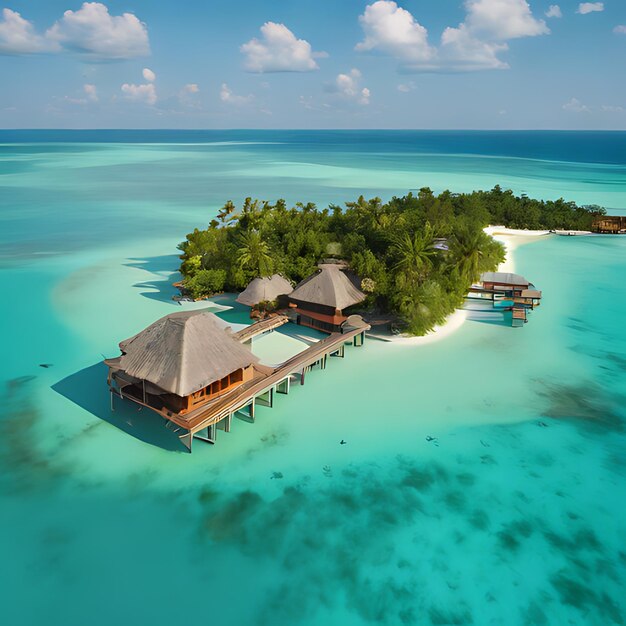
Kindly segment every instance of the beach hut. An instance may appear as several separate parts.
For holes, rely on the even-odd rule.
[[[183,415],[225,394],[251,380],[255,374],[253,366],[258,360],[246,346],[242,345],[223,322],[213,314],[205,311],[184,311],[165,316],[132,337],[119,343],[122,353],[120,357],[104,360],[109,369],[108,383],[115,393],[167,415],[174,414]]]
[[[290,282],[282,276],[277,273],[270,277],[257,277],[250,282],[244,291],[239,294],[236,301],[247,306],[253,307],[262,302],[272,302],[277,300],[282,296],[286,296],[292,292],[293,288]]]
[[[601,216],[595,219],[592,226],[592,231],[599,233],[610,234],[618,234],[621,232],[626,232],[626,216],[612,216],[604,215],[606,216]]]
[[[290,305],[297,312],[297,323],[318,329],[327,332],[341,332],[341,328],[347,317],[342,313],[345,309],[365,300],[366,295],[357,288],[338,264],[320,264],[317,272],[300,283],[289,296]]]

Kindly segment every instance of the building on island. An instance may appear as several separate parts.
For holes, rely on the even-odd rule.
[[[493,307],[505,311],[512,311],[512,326],[516,327],[523,326],[528,320],[528,311],[533,309],[539,305],[542,297],[542,292],[535,289],[534,285],[524,277],[518,274],[499,272],[487,272],[481,275],[479,282],[472,286],[470,290],[470,296],[493,301]]]
[[[244,291],[240,293],[236,300],[241,304],[252,307],[257,305],[262,302],[272,302],[277,301],[283,297],[289,295],[293,290],[291,283],[280,274],[275,274],[270,277],[257,277],[250,282]]]
[[[119,395],[149,407],[169,418],[172,414],[184,415],[233,390],[254,378],[254,364],[258,361],[249,348],[243,345],[223,322],[213,314],[205,311],[185,311],[168,315],[155,322],[139,333],[119,344],[122,356],[104,361],[109,369],[108,381],[112,391]]]
[[[344,314],[344,310],[365,300],[366,295],[357,288],[339,264],[321,263],[317,272],[300,283],[289,296],[290,307],[296,312],[296,322],[325,332],[341,332],[343,323],[349,318]]]
[[[603,215],[605,216],[600,216],[595,219],[592,226],[592,231],[605,234],[617,234],[626,232],[626,216],[611,216]]]

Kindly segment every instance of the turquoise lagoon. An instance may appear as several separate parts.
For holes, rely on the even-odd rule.
[[[618,133],[528,133],[138,132],[0,132],[0,255],[3,407],[0,422],[0,473],[3,622],[11,625],[194,624],[235,625],[499,624],[623,624],[626,619],[626,328],[626,237],[548,237],[516,249],[515,267],[544,290],[544,301],[523,330],[506,327],[498,317],[474,317],[447,339],[420,347],[369,341],[311,375],[288,396],[278,396],[274,409],[259,408],[255,424],[240,421],[212,447],[198,442],[189,456],[157,416],[119,403],[111,414],[101,356],[117,354],[117,342],[177,307],[170,299],[177,264],[175,244],[193,227],[207,223],[225,200],[254,196],[325,203],[349,200],[362,193],[386,198],[424,185],[461,191],[497,184],[534,196],[603,204],[620,213],[626,210],[626,135]],[[277,361],[306,344],[292,331],[261,339],[254,348],[268,361]],[[246,323],[246,313],[225,295],[210,306],[233,323]]]

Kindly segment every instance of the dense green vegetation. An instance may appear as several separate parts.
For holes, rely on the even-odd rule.
[[[362,197],[341,207],[332,205],[322,210],[310,203],[288,208],[283,200],[272,203],[247,198],[240,210],[229,201],[205,230],[195,229],[180,246],[184,287],[194,297],[204,297],[224,290],[237,291],[243,289],[253,277],[280,273],[296,283],[313,273],[321,259],[332,257],[345,259],[361,280],[361,289],[369,296],[363,307],[375,312],[395,314],[409,333],[423,334],[461,305],[470,285],[482,272],[495,269],[503,259],[504,248],[481,230],[488,224],[501,224],[515,228],[547,228],[588,229],[594,214],[601,211],[595,207],[580,207],[564,201],[545,202],[519,197],[495,187],[492,191],[467,194],[453,194],[447,191],[437,196],[428,188],[383,203],[379,198],[367,200]]]

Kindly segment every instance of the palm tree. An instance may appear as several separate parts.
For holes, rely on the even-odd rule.
[[[235,212],[236,208],[232,201],[229,200],[219,211],[217,215],[217,219],[223,224],[229,223],[235,220],[238,216]]]
[[[237,256],[239,264],[242,269],[249,270],[257,276],[265,277],[271,275],[273,270],[273,259],[268,245],[261,237],[258,231],[247,231],[241,235],[237,252]]]
[[[394,267],[394,269],[402,272],[411,280],[421,283],[432,268],[435,258],[438,252],[435,246],[435,239],[434,232],[430,224],[427,223],[423,232],[417,232],[412,236],[407,233],[393,241],[392,248],[393,253],[399,258]]]
[[[484,256],[488,241],[488,236],[480,229],[472,229],[466,226],[459,225],[452,237],[452,256],[453,268],[456,269],[461,276],[472,282],[478,279],[483,269],[485,260]]]

